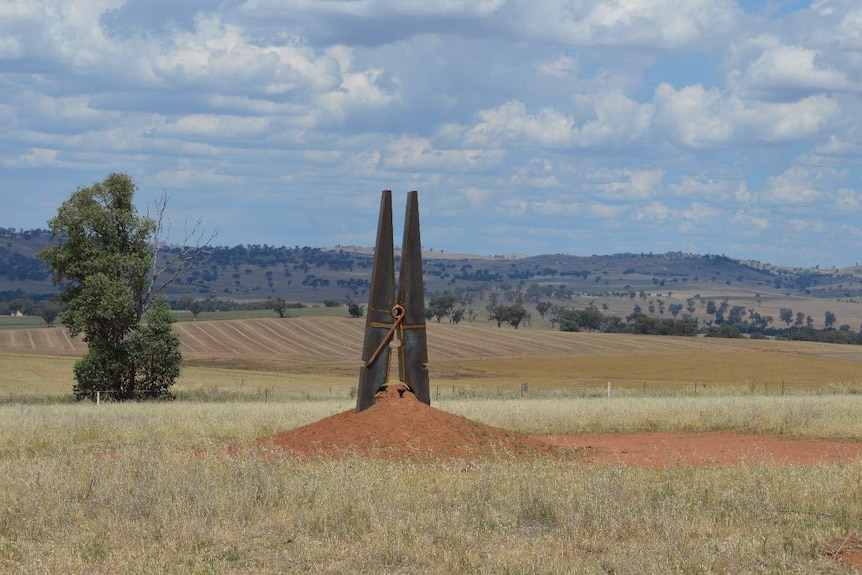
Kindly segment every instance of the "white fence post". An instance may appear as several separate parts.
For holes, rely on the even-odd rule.
[[[100,391],[97,391],[96,404],[97,406],[100,405]]]

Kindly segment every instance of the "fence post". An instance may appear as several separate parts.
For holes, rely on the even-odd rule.
[[[100,405],[100,391],[97,390],[96,403],[97,406]]]
[[[607,397],[610,398],[611,396],[611,383],[612,382],[608,381],[607,388]]]

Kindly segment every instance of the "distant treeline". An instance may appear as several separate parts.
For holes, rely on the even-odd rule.
[[[690,336],[705,335],[706,337],[763,339],[767,338],[840,344],[862,345],[862,332],[857,332],[846,326],[836,329],[829,328],[821,330],[805,327],[771,328],[763,329],[746,321],[735,324],[725,323],[700,328],[697,318],[688,315],[678,318],[657,318],[641,313],[634,313],[623,320],[617,316],[604,314],[594,307],[589,306],[581,310],[557,309],[551,319],[552,324],[558,324],[561,331],[597,331],[607,333],[629,333],[647,335],[680,336]]]

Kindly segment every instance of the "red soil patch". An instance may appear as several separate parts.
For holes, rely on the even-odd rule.
[[[709,466],[724,466],[757,464],[778,465],[810,465],[820,463],[848,462],[862,459],[862,442],[847,441],[784,439],[772,436],[723,432],[672,433],[665,432],[594,434],[571,434],[540,437],[546,442],[563,448],[581,449],[582,461],[621,464],[647,468],[662,468],[674,465]]]
[[[353,456],[420,459],[463,459],[536,455],[543,456],[556,456],[561,450],[546,442],[534,437],[486,425],[437,409],[419,401],[403,386],[392,385],[378,393],[373,406],[361,412],[349,410],[302,427],[257,440],[258,446],[279,448],[301,456]]]
[[[825,554],[828,556],[853,566],[858,567],[862,567],[862,539],[849,536],[835,542],[832,548]]]

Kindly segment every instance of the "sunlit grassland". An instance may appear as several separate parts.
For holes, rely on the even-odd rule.
[[[15,329],[36,328],[40,328],[46,325],[45,321],[40,316],[26,316],[20,317],[5,315],[0,315],[0,329]]]
[[[757,391],[780,393],[783,385],[786,392],[840,386],[862,392],[862,367],[859,362],[776,351],[718,350],[711,352],[626,355],[612,356],[568,356],[503,358],[460,362],[460,366],[468,372],[487,381],[489,386],[512,386],[524,382],[541,389],[582,389],[583,384],[593,387],[611,382],[614,388],[642,392],[681,391],[698,389],[702,392],[722,388],[752,388]]]
[[[287,402],[0,405],[0,573],[606,573],[843,573],[852,572],[825,554],[862,528],[862,463],[779,468],[759,465],[719,469],[678,468],[651,470],[554,460],[450,461],[423,463],[355,459],[315,460],[267,456],[251,451],[229,456],[223,447],[303,424],[350,407],[349,399]],[[850,436],[858,433],[862,400],[855,396],[763,397],[736,398],[569,398],[565,400],[465,399],[440,402],[440,407],[522,431],[630,428],[650,419],[663,428],[713,426],[734,411],[767,427],[775,418],[818,435],[832,410],[845,403]]]
[[[45,397],[55,399],[70,396],[74,380],[72,371],[75,359],[66,357],[30,356],[23,356],[0,354],[0,400],[22,398]]]
[[[354,378],[325,374],[296,374],[285,372],[221,369],[204,367],[186,366],[173,389],[180,399],[218,400],[240,399],[245,400],[287,399],[316,397],[323,398],[337,395],[346,397],[355,385]],[[71,400],[74,381],[73,368],[77,358],[69,357],[37,356],[0,354],[0,402],[19,401],[58,401]]]
[[[772,434],[797,438],[862,439],[862,395],[808,395],[786,396],[742,395],[631,397],[596,397],[580,398],[561,396],[531,399],[507,399],[497,398],[444,400],[436,403],[436,407],[494,426],[534,434],[659,431],[691,432],[702,431],[728,431]]]

